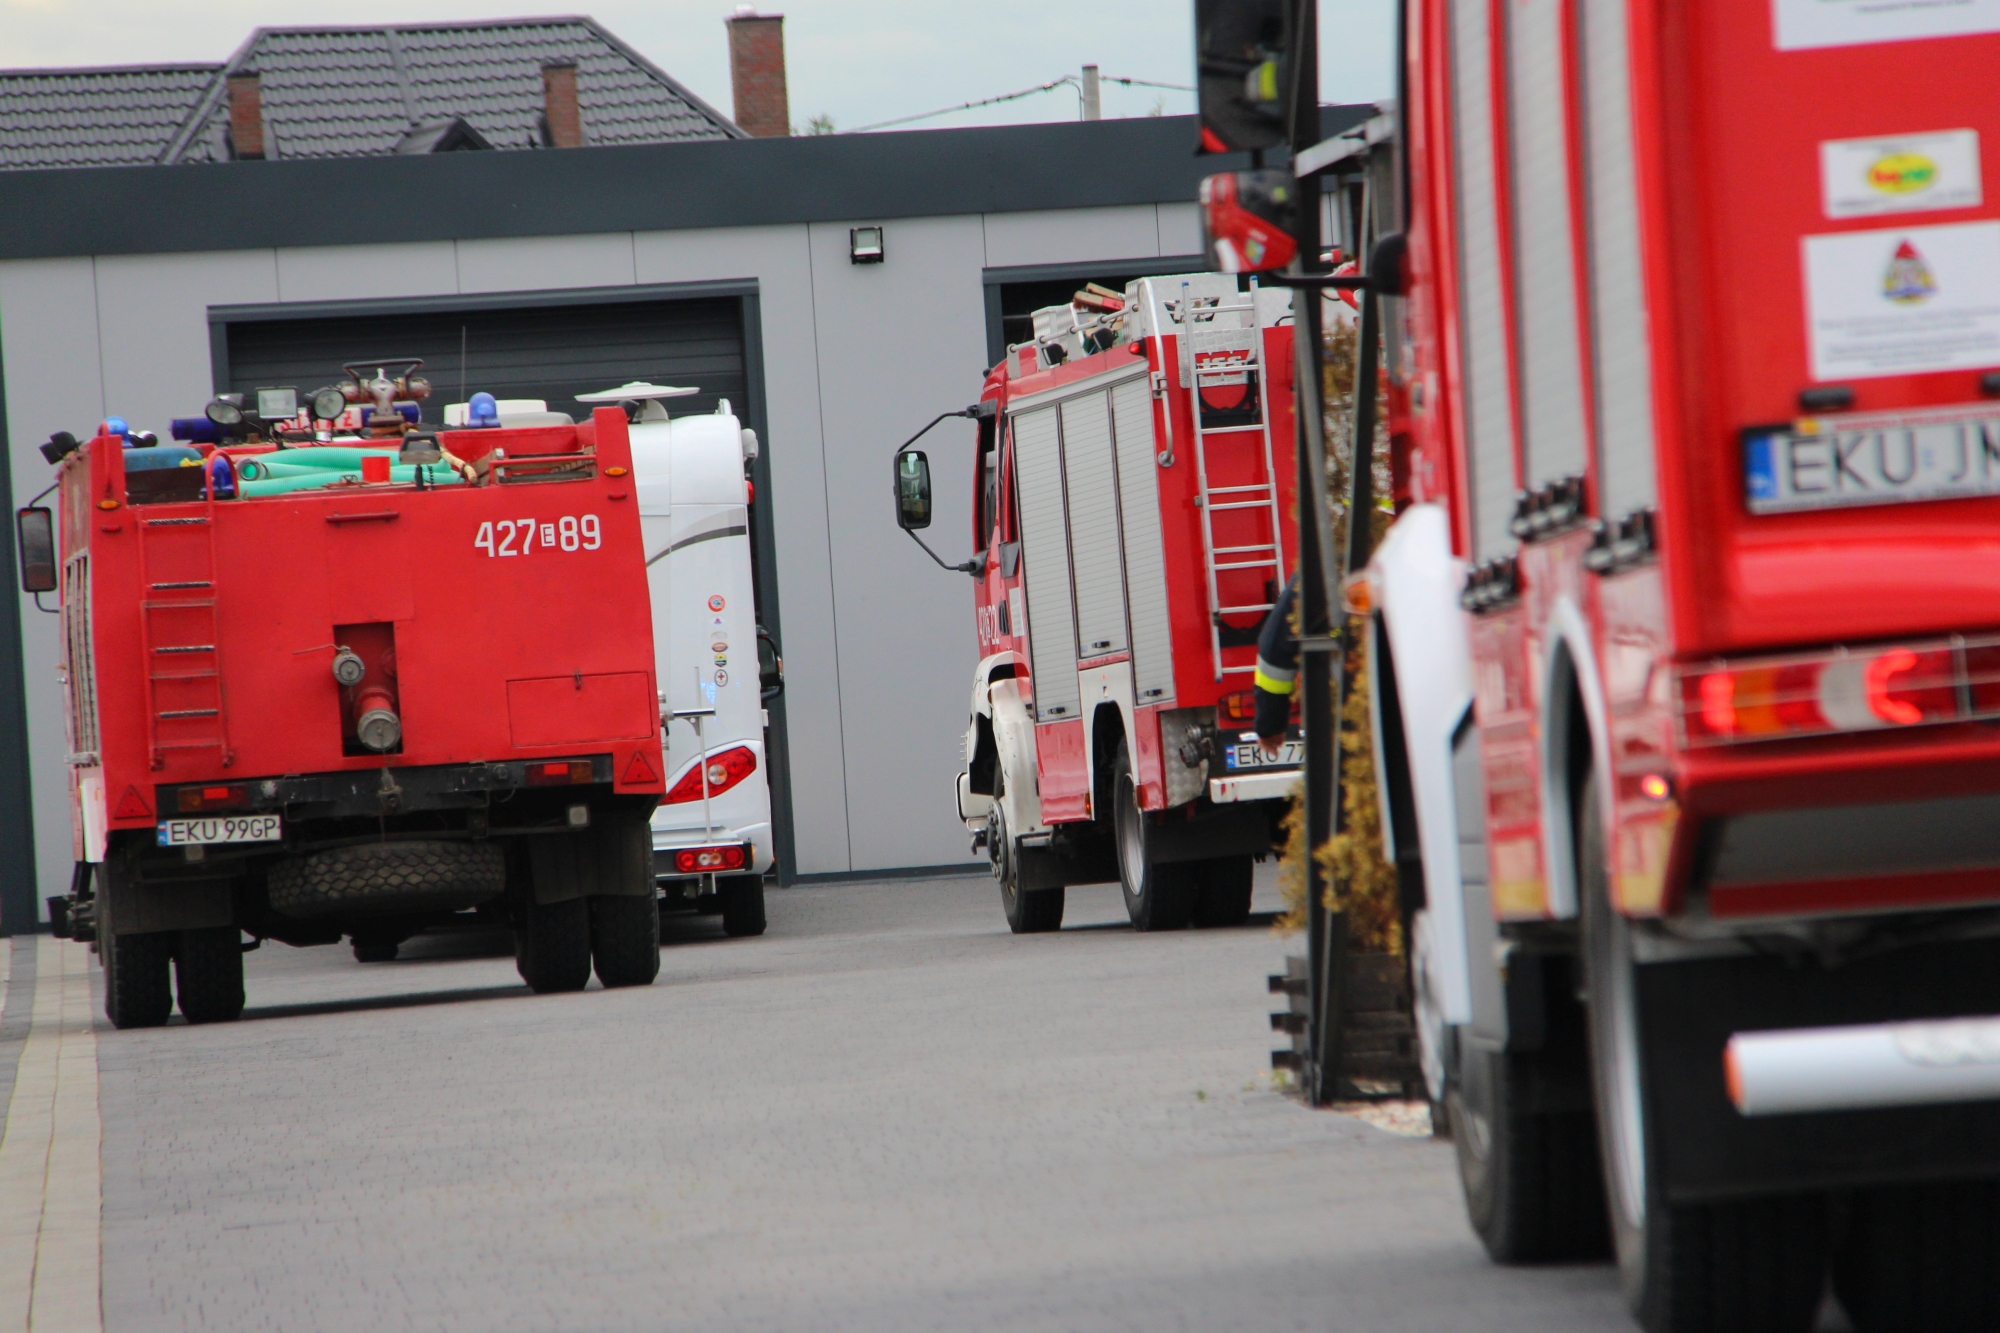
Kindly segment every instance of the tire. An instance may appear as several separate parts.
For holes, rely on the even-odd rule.
[[[550,905],[525,904],[516,931],[516,969],[530,988],[538,994],[583,991],[591,974],[591,923],[588,899],[578,898]]]
[[[755,937],[765,933],[767,921],[764,897],[764,878],[760,875],[725,876],[718,879],[718,896],[721,906],[720,912],[725,934],[731,937]]]
[[[1857,1193],[1834,1257],[1833,1287],[1858,1333],[1987,1333],[2000,1326],[2000,1181],[1969,1181],[1875,1188]]]
[[[1644,1110],[1641,1047],[1631,929],[1611,904],[1597,779],[1590,777],[1580,796],[1578,864],[1591,1072],[1607,1207],[1621,1281],[1628,1304],[1646,1333],[1805,1333],[1813,1327],[1825,1284],[1827,1247],[1825,1204],[1819,1196],[1776,1197],[1713,1204],[1677,1205],[1666,1202],[1649,1165],[1658,1156]]]
[[[595,973],[605,988],[651,985],[660,970],[660,930],[657,898],[651,895],[600,896],[589,899],[590,944]]]
[[[1156,864],[1152,858],[1150,825],[1140,805],[1126,746],[1122,741],[1114,759],[1112,775],[1112,796],[1115,843],[1121,883],[1130,920],[1136,931],[1183,930],[1189,923],[1195,905],[1195,877],[1192,863]]]
[[[100,953],[106,976],[106,1015],[116,1029],[124,1029],[161,1026],[167,1023],[173,1009],[170,974],[175,935],[168,933],[131,934],[119,937],[106,921],[100,927]]]
[[[191,1024],[234,1021],[240,1017],[245,1003],[241,931],[233,926],[181,930],[178,935],[173,964],[176,996],[180,1010]]]
[[[405,914],[461,910],[498,896],[505,887],[504,856],[494,843],[428,840],[361,844],[279,862],[268,873],[268,895],[274,910],[298,918],[353,911],[378,911]]]
[[[1209,928],[1241,926],[1247,922],[1251,908],[1255,864],[1252,855],[1215,858],[1194,863],[1195,894],[1192,912],[1193,925]]]
[[[1447,1080],[1446,1107],[1470,1221],[1491,1258],[1505,1265],[1595,1259],[1607,1251],[1603,1200],[1590,1118],[1588,1112],[1533,1112],[1526,1109],[1536,1056],[1467,1048],[1461,1052],[1456,1075]]]
[[[1024,892],[1019,888],[1019,866],[1001,802],[1005,779],[996,774],[996,790],[989,805],[987,843],[993,874],[1000,886],[1004,916],[1013,934],[1045,933],[1059,930],[1066,906],[1066,891],[1061,887]]]

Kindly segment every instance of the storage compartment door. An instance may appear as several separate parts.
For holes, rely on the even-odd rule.
[[[1113,424],[1130,638],[1137,704],[1146,705],[1170,703],[1174,698],[1170,616],[1165,571],[1152,400],[1145,378],[1136,378],[1114,387],[1109,394]]]
[[[1016,482],[1023,549],[1023,575],[1035,710],[1037,722],[1077,717],[1080,700],[1073,607],[1057,408],[1053,406],[1018,415],[1014,420]]]
[[[1062,445],[1070,520],[1069,531],[1080,658],[1093,658],[1122,651],[1127,647],[1123,562],[1120,551],[1118,495],[1113,457],[1110,408],[1107,395],[1100,391],[1061,404]]]

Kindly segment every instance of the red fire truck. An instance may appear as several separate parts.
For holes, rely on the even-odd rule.
[[[187,446],[105,431],[81,445],[63,434],[44,448],[58,468],[60,556],[49,509],[20,511],[24,585],[61,594],[77,872],[69,899],[54,901],[59,929],[95,942],[106,972],[107,1014],[118,1027],[161,1025],[177,1003],[190,1022],[234,1019],[243,1007],[242,934],[302,946],[352,938],[359,952],[392,947],[427,924],[469,909],[515,925],[519,972],[535,991],[581,990],[594,967],[605,986],[645,984],[657,975],[659,937],[648,817],[662,794],[661,747],[649,606],[625,412],[605,407],[579,425],[561,416],[517,428],[426,430],[414,418],[427,387],[408,362],[394,375],[350,366],[352,378],[301,403],[291,388],[216,399],[205,417],[177,424]],[[359,418],[359,436],[336,438],[334,420]]]
[[[1448,1109],[1473,1224],[1493,1257],[1513,1263],[1614,1250],[1633,1309],[1649,1330],[1812,1328],[1827,1280],[1861,1330],[2000,1328],[2000,676],[2000,204],[1981,179],[2000,138],[2000,13],[1991,6],[1414,0],[1407,8],[1399,163],[1374,189],[1376,227],[1408,241],[1402,276],[1381,265],[1401,513],[1350,599],[1370,606],[1385,818],[1411,901],[1423,1055],[1433,1097]]]
[[[1253,862],[1267,853],[1298,769],[1296,733],[1275,758],[1264,755],[1249,728],[1256,636],[1296,557],[1290,295],[1210,273],[1136,280],[1121,297],[1099,288],[1034,314],[1035,335],[989,373],[979,403],[961,414],[977,421],[972,561],[980,658],[974,674],[957,807],[976,847],[988,851],[1010,927],[1018,933],[1059,929],[1066,885],[1119,880],[1137,930],[1242,922],[1250,908]],[[895,458],[899,523],[912,532],[930,522],[928,460],[907,445]]]

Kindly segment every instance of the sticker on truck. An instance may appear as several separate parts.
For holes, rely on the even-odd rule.
[[[475,549],[484,550],[489,558],[524,556],[539,551],[575,552],[597,550],[602,546],[601,520],[594,514],[564,516],[552,521],[528,518],[482,522],[474,540]]]

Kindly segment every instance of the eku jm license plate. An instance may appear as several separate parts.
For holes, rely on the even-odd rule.
[[[256,815],[164,820],[157,825],[157,845],[168,847],[277,841],[282,837],[281,815]]]
[[[1791,426],[1754,428],[1744,431],[1746,501],[1751,514],[1770,514],[2000,494],[2000,414],[1991,407],[1964,407],[1895,413],[1853,414],[1801,420]]]

